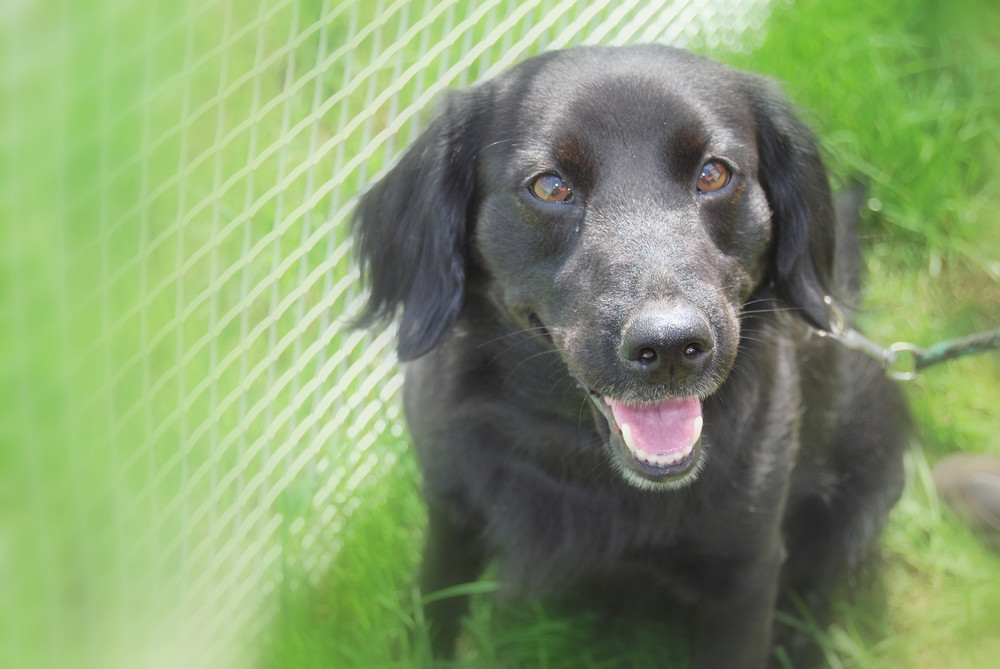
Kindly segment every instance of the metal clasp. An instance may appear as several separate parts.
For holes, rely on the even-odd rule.
[[[923,349],[911,343],[905,342],[896,342],[890,346],[888,350],[891,356],[885,368],[886,373],[890,378],[900,381],[907,381],[915,379],[918,375],[919,363],[920,359],[923,355]]]
[[[922,349],[913,344],[905,342],[897,342],[886,348],[872,341],[856,330],[848,327],[846,318],[831,296],[824,296],[824,302],[829,308],[831,325],[830,330],[817,330],[816,335],[822,337],[829,337],[849,349],[861,352],[878,361],[889,378],[899,381],[915,380],[918,372],[920,359],[924,353]]]

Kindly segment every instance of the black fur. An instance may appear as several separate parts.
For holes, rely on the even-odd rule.
[[[423,473],[430,523],[422,575],[424,593],[475,579],[487,560],[497,558],[509,590],[551,600],[597,602],[619,614],[656,615],[688,624],[697,667],[761,667],[771,654],[774,609],[789,606],[793,592],[823,621],[829,588],[866,557],[901,490],[906,411],[900,395],[873,362],[811,333],[830,324],[825,296],[851,297],[856,287],[856,248],[849,216],[836,217],[815,138],[769,81],[668,47],[576,48],[532,58],[497,79],[453,96],[401,162],[362,199],[355,221],[360,259],[372,293],[362,320],[372,324],[401,312],[399,355],[406,365],[405,407]],[[696,397],[705,425],[697,445],[676,463],[636,461],[608,404],[646,405]],[[449,655],[466,603],[446,598],[428,606],[438,653]],[[539,173],[560,177],[573,193],[566,202],[543,202],[529,190]],[[713,160],[731,170],[730,182],[714,193],[696,189],[701,168]],[[814,648],[791,630],[778,627],[776,637],[804,667]]]

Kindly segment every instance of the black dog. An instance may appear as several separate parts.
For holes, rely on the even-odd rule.
[[[814,334],[831,323],[827,294],[849,302],[857,280],[853,226],[838,226],[816,140],[769,81],[672,48],[637,47],[620,49],[580,48],[532,58],[495,80],[453,96],[399,164],[362,199],[355,221],[360,257],[372,288],[364,320],[389,319],[402,307],[398,352],[406,367],[405,407],[424,477],[430,522],[423,567],[424,593],[475,579],[489,558],[498,558],[503,579],[536,597],[595,599],[617,613],[654,613],[688,623],[697,667],[763,667],[771,653],[774,611],[798,597],[822,620],[829,587],[866,557],[901,489],[907,409],[877,364]],[[448,598],[428,607],[438,653],[449,654],[466,603]],[[779,627],[776,640],[805,662],[804,640]]]

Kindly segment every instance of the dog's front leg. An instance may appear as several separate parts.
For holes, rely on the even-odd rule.
[[[482,547],[478,528],[467,519],[458,517],[450,505],[436,505],[432,503],[429,507],[429,522],[422,561],[420,583],[422,594],[426,597],[438,592],[445,588],[474,581],[479,575],[485,564],[486,555]],[[461,627],[461,620],[468,610],[468,596],[452,596],[430,601],[423,609],[430,626],[431,646],[434,657],[449,658],[453,656],[455,642]]]
[[[706,596],[697,607],[694,622],[694,668],[699,669],[762,669],[767,666],[771,654],[773,617],[781,563],[780,550],[773,555],[734,569],[723,581],[731,585],[728,592]]]

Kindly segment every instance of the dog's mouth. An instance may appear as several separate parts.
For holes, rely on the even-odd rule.
[[[594,410],[596,424],[610,451],[611,459],[627,482],[639,488],[651,490],[668,490],[688,485],[696,479],[704,460],[701,436],[703,424],[702,401],[697,395],[669,395],[644,401],[629,401],[602,394],[581,380],[579,375],[574,374],[581,389],[585,391]],[[551,332],[536,313],[530,313],[527,318],[535,335],[555,344]]]
[[[703,423],[701,400],[697,397],[670,397],[655,403],[629,404],[600,394],[588,388],[588,394],[599,415],[607,422],[609,446],[626,479],[641,488],[671,488],[688,484],[696,478],[702,459],[701,435]]]

